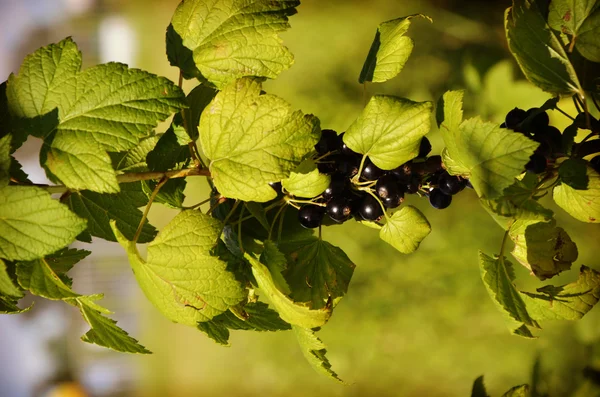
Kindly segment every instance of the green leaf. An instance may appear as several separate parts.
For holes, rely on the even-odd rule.
[[[493,199],[501,196],[505,188],[513,184],[515,177],[522,173],[525,165],[539,144],[519,133],[504,129],[495,124],[483,121],[478,118],[464,120],[457,132],[453,126],[446,129],[442,126],[442,133],[447,146],[443,154],[443,160],[449,173],[469,178],[477,193],[482,198]]]
[[[286,295],[290,295],[291,291],[287,282],[282,273],[287,269],[287,260],[284,254],[280,251],[275,243],[269,239],[264,242],[264,248],[259,259],[261,263],[267,266],[277,289],[278,289]]]
[[[395,248],[402,253],[407,254],[411,253],[417,250],[422,240],[429,235],[431,231],[431,227],[425,216],[416,208],[412,206],[405,206],[388,218],[386,223],[381,229],[379,233],[380,238]]]
[[[229,341],[230,333],[228,328],[219,322],[214,321],[214,319],[210,321],[201,322],[197,323],[197,329],[206,334],[206,335],[217,343],[224,346],[230,346]]]
[[[592,223],[596,223],[600,222],[600,175],[588,166],[587,169],[587,176],[589,180],[587,190],[577,190],[563,183],[556,186],[553,190],[553,198],[557,205],[559,206],[573,217],[583,222]]]
[[[288,103],[273,95],[267,94],[261,95],[261,85],[256,79],[244,78],[234,82],[223,89],[203,112],[200,121],[200,139],[203,151],[210,160],[210,171],[219,192],[226,197],[249,201],[266,202],[276,197],[276,193],[268,184],[288,177],[290,173],[313,148],[319,138],[319,121],[313,115],[304,115],[299,111],[292,112]]]
[[[126,152],[110,153],[114,169],[123,172],[141,172],[148,171],[148,166],[146,160],[148,153],[152,151],[161,137],[161,135],[153,135],[141,140],[137,146]]]
[[[260,288],[284,321],[291,324],[306,328],[312,328],[319,327],[325,324],[331,316],[332,310],[331,306],[316,310],[312,310],[305,306],[294,302],[279,290],[275,285],[269,269],[252,256],[246,252],[243,256],[252,264],[252,272]]]
[[[202,84],[200,84],[191,91],[186,98],[188,108],[184,110],[184,116],[187,128],[183,128],[186,135],[189,134],[187,140],[196,141],[199,136],[198,126],[202,111],[207,107],[217,93],[215,89]],[[186,143],[178,133],[178,142],[182,145]]]
[[[331,177],[328,175],[320,173],[314,160],[306,159],[296,169],[291,172],[289,178],[283,179],[281,182],[283,187],[291,194],[297,197],[310,198],[316,197],[325,191],[331,182]]]
[[[348,129],[343,138],[348,147],[356,152],[369,156],[372,162],[380,168],[387,170],[393,169],[417,156],[421,139],[430,129],[430,119],[432,108],[432,102],[414,102],[407,99],[392,96],[376,95],[371,98],[361,114]]]
[[[169,80],[122,64],[112,63],[100,65],[81,71],[81,54],[73,41],[69,38],[40,49],[25,59],[18,74],[9,76],[7,91],[9,108],[13,117],[32,125],[31,134],[44,138],[45,144],[44,166],[69,187],[75,189],[87,189],[99,192],[119,192],[119,187],[107,151],[124,151],[135,147],[143,137],[150,135],[156,124],[185,106],[183,92]]]
[[[293,55],[282,44],[278,34],[289,28],[288,17],[296,12],[295,7],[301,3],[296,0],[276,0],[272,1],[262,0],[250,2],[243,0],[187,0],[180,3],[173,16],[167,35],[167,51],[171,65],[182,68],[184,75],[205,78],[220,89],[239,77],[251,76],[275,78],[283,71],[289,68],[293,62]],[[190,50],[193,54],[193,64],[190,58]]]
[[[124,190],[117,194],[100,194],[89,191],[74,192],[68,196],[65,202],[76,214],[83,218],[87,219],[88,228],[87,229],[92,235],[110,241],[117,241],[110,224],[110,220],[115,220],[118,227],[127,239],[133,239],[135,233],[142,218],[142,212],[137,209],[135,201],[132,201],[126,191]],[[156,234],[156,230],[153,226],[146,222],[143,227],[138,242],[143,243],[150,242]]]
[[[312,237],[307,239],[290,242],[284,242],[280,244],[281,249],[286,255],[288,259],[288,269],[283,272],[291,290],[290,297],[296,302],[307,302],[312,309],[323,309],[332,301],[345,295],[354,271],[355,265],[341,249],[316,237]]]
[[[309,364],[318,372],[332,378],[340,383],[344,383],[335,372],[331,369],[331,365],[326,356],[327,351],[324,343],[318,338],[313,330],[294,325],[293,329],[295,333],[302,352]]]
[[[484,383],[484,377],[485,376],[481,375],[474,381],[471,394],[471,397],[490,397],[487,392]]]
[[[226,270],[226,263],[210,255],[210,250],[215,246],[223,228],[221,222],[198,211],[189,210],[179,213],[158,235],[155,240],[148,245],[146,261],[140,257],[134,242],[128,241],[117,228],[115,222],[111,220],[111,225],[119,243],[126,249],[135,276],[146,297],[171,321],[193,326],[198,322],[209,320],[241,301],[245,296],[245,291],[235,279],[234,275]]]
[[[561,272],[569,269],[578,256],[577,246],[571,239],[564,229],[556,226],[556,221],[552,219],[550,222],[541,222],[537,220],[518,220],[513,223],[509,229],[509,235],[511,239],[515,244],[512,254],[523,266],[527,268],[538,278],[542,280],[553,277]]]
[[[370,82],[384,82],[394,77],[400,73],[407,61],[412,51],[414,44],[413,40],[405,35],[410,25],[411,19],[419,16],[427,19],[432,22],[430,18],[421,14],[416,14],[405,17],[399,18],[384,22],[379,25],[373,42],[360,74],[359,83]]]
[[[266,211],[260,203],[252,202],[247,202],[243,204],[250,213],[260,224],[264,229],[268,232],[270,228],[269,222],[266,215]]]
[[[529,385],[525,384],[523,385],[515,386],[502,395],[502,397],[529,397],[530,395],[530,389]]]
[[[523,326],[530,326],[536,328],[540,328],[536,321],[532,319],[528,312],[522,296],[513,284],[514,276],[512,265],[503,258],[492,258],[479,251],[479,260],[482,279],[492,299],[504,313],[506,313],[518,325],[513,328],[518,329]]]
[[[537,177],[532,176],[532,174],[526,174],[522,180],[515,180],[514,183],[504,190],[503,194],[499,199],[491,200],[481,199],[480,201],[484,207],[493,213],[506,218],[507,223],[510,218],[528,220],[549,221],[553,216],[553,212],[545,208],[534,198],[535,188],[537,181]]]
[[[90,251],[84,250],[64,248],[65,249],[60,250],[45,257],[46,262],[56,274],[60,277],[64,283],[71,287],[72,281],[66,274],[74,265],[92,253]]]
[[[587,175],[587,161],[576,158],[571,158],[564,161],[559,167],[558,172],[561,182],[577,190],[586,190],[588,187],[589,179]]]
[[[6,135],[0,139],[0,189],[8,185],[10,178],[11,158],[10,154],[11,142],[11,135]]]
[[[522,295],[523,300],[526,304],[531,317],[538,321],[549,320],[570,320],[572,321],[580,319],[589,311],[593,308],[600,298],[600,273],[585,266],[582,266],[577,281],[569,284],[557,287],[551,285],[536,289],[538,293],[533,293],[523,292]]]
[[[17,274],[18,282],[22,288],[26,289],[35,295],[43,297],[47,299],[56,300],[61,300],[79,297],[80,295],[72,291],[69,285],[66,284],[52,268],[45,258],[41,258],[33,261],[17,263]]]
[[[241,316],[235,314],[230,310],[215,317],[210,321],[198,323],[198,328],[216,342],[223,345],[229,345],[229,330],[248,330],[261,332],[287,330],[291,329],[291,326],[280,318],[276,311],[269,309],[265,303],[259,302],[247,304],[240,309]]]
[[[575,70],[567,54],[557,33],[551,30],[546,21],[540,6],[536,0],[513,0],[513,6],[507,9],[505,16],[505,27],[509,48],[515,57],[527,79],[545,91],[557,94],[568,94],[583,92]]]
[[[582,55],[587,59],[593,62],[600,62],[600,8],[596,7],[596,11],[585,20],[578,32],[575,47],[579,52]]]
[[[551,28],[560,32],[577,36],[580,28],[586,19],[592,12],[595,6],[596,0],[552,0],[549,6],[548,23]]]
[[[0,298],[4,297],[13,300],[17,300],[23,297],[24,295],[20,288],[14,284],[13,280],[8,273],[6,263],[0,258]]]
[[[133,353],[150,354],[152,353],[143,346],[135,339],[129,336],[127,332],[117,326],[115,321],[102,315],[102,313],[87,304],[85,299],[76,299],[77,304],[84,319],[90,325],[91,329],[86,334],[81,337],[82,341],[109,348],[120,352]]]
[[[78,234],[86,229],[86,222],[71,212],[66,206],[51,198],[50,194],[39,188],[28,186],[6,186],[0,189],[0,257],[12,260],[30,260],[42,257],[64,247],[72,242]]]

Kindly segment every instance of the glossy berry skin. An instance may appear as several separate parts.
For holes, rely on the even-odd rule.
[[[353,156],[341,155],[337,161],[336,166],[337,164],[337,172],[340,174],[350,178],[357,174],[358,172],[361,157]]]
[[[529,162],[525,165],[525,169],[530,172],[537,174],[539,174],[545,171],[547,166],[547,162],[546,158],[542,155],[538,153],[534,153],[530,158]]]
[[[317,168],[320,173],[325,174],[330,174],[334,173],[337,169],[337,166],[333,157],[332,156],[328,156],[328,157],[321,162],[321,161],[317,163]]]
[[[401,194],[389,196],[384,199],[382,199],[383,206],[387,209],[391,209],[396,208],[401,205],[404,199],[404,193],[399,193]]]
[[[521,109],[515,107],[515,108],[507,113],[505,120],[505,124],[507,128],[515,130],[516,127],[527,117],[527,113],[525,110]]]
[[[420,181],[418,177],[414,175],[410,177],[410,181],[405,185],[405,189],[406,193],[413,194],[417,193],[419,189],[420,185]]]
[[[330,184],[322,194],[323,198],[327,201],[335,197],[340,196],[343,194],[347,187],[348,182],[347,178],[343,175],[339,174],[333,174],[331,178]]]
[[[379,219],[383,215],[383,211],[377,199],[367,193],[361,201],[359,205],[359,214],[362,219],[366,221],[375,221]]]
[[[330,218],[336,222],[341,223],[349,219],[352,213],[352,206],[350,200],[344,197],[333,197],[327,204],[326,211]]]
[[[361,179],[369,181],[373,181],[379,179],[380,177],[384,175],[384,171],[375,165],[367,158],[364,164],[361,175]]]
[[[315,228],[321,225],[325,211],[323,207],[311,204],[309,204],[300,208],[298,212],[298,219],[301,225],[306,228]]]
[[[328,129],[321,130],[321,137],[319,141],[315,146],[315,149],[319,155],[323,155],[329,152],[334,151],[338,149],[338,137],[336,131]]]
[[[403,190],[399,184],[396,176],[392,174],[388,174],[383,176],[376,181],[375,190],[378,196],[382,199],[386,199],[387,197],[396,196],[403,192]]]
[[[359,154],[355,152],[347,146],[343,139],[345,132],[338,136],[338,149],[341,153],[342,154],[348,156],[360,156]]]
[[[600,155],[599,155],[597,156],[596,156],[590,160],[590,166],[598,173],[600,173]]]
[[[429,195],[429,199],[430,203],[434,208],[438,209],[442,209],[446,208],[451,204],[452,200],[452,196],[444,194],[439,188],[435,188],[430,191]]]
[[[460,178],[456,176],[449,175],[448,172],[443,172],[440,176],[438,182],[438,187],[444,194],[449,195],[454,195],[463,190],[465,185],[464,181]]]
[[[420,142],[419,151],[417,158],[423,158],[425,157],[431,152],[432,148],[431,144],[428,138],[427,137],[423,137]]]

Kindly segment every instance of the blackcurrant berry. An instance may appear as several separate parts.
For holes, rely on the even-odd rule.
[[[396,196],[403,192],[404,189],[399,185],[398,180],[396,176],[392,174],[388,174],[383,176],[379,178],[375,186],[376,194],[382,199],[392,196]]]
[[[366,221],[375,221],[379,219],[383,215],[383,211],[377,199],[367,193],[362,200],[359,206],[359,213],[362,219]]]
[[[504,122],[502,123],[501,123],[499,127],[504,129],[507,128],[506,125],[506,123]]]
[[[446,208],[450,205],[452,200],[452,196],[444,194],[439,188],[435,188],[430,191],[429,195],[429,199],[430,203],[434,208],[438,209],[442,209]]]
[[[534,134],[533,139],[539,142],[543,142],[545,141],[548,145],[551,153],[555,153],[560,151],[562,146],[562,135],[560,131],[556,127],[552,126],[547,126],[538,128]]]
[[[414,194],[418,192],[421,184],[420,180],[416,175],[412,175],[409,182],[405,185],[405,188],[406,192],[410,194]]]
[[[382,200],[384,207],[388,209],[392,209],[397,207],[403,202],[404,198],[404,193],[399,193],[401,194],[389,196]]]
[[[335,196],[339,196],[347,189],[348,179],[344,175],[336,173],[331,176],[331,180],[330,184],[322,194],[324,199],[327,201],[331,199],[331,198]]]
[[[598,155],[596,156],[590,160],[590,166],[598,173],[600,173],[600,155]]]
[[[319,226],[322,222],[325,211],[323,207],[311,204],[302,206],[298,212],[298,218],[301,225],[306,228],[315,228]]]
[[[532,131],[537,131],[549,125],[549,117],[545,111],[541,111],[541,112],[535,115],[531,120],[529,124]],[[526,113],[528,117],[535,112],[539,111],[539,108],[530,108]]]
[[[318,154],[323,155],[327,153],[332,151],[337,150],[338,143],[338,139],[336,131],[328,129],[321,130],[321,137],[319,141],[315,146],[315,150],[316,150]]]
[[[343,140],[343,139],[345,132],[338,136],[338,148],[343,155],[351,156],[355,156],[360,155],[349,148]]]
[[[361,177],[363,180],[372,181],[376,180],[382,176],[384,175],[384,171],[375,165],[367,158],[363,166]]]
[[[325,174],[330,174],[334,173],[337,169],[337,166],[333,158],[329,158],[333,156],[329,156],[325,159],[317,163],[317,168],[320,173]]]
[[[352,211],[352,206],[350,200],[345,197],[333,197],[327,204],[326,211],[330,218],[336,222],[341,223],[345,221],[350,218]]]
[[[538,174],[544,172],[547,166],[547,158],[542,155],[538,153],[534,153],[530,158],[529,162],[525,165],[525,169],[533,173]]]
[[[505,123],[507,128],[515,130],[515,129],[519,123],[520,124],[527,116],[527,112],[525,110],[518,108],[515,107],[514,109],[508,112],[505,119]]]
[[[354,156],[341,155],[337,162],[337,169],[338,173],[344,175],[349,178],[350,178],[357,174],[359,168],[361,156],[360,157]]]
[[[441,191],[447,195],[452,195],[456,194],[464,189],[465,185],[465,181],[457,176],[451,176],[448,172],[443,172],[440,176],[438,182],[438,186]]]
[[[417,158],[423,158],[425,157],[431,152],[432,148],[431,144],[428,138],[427,137],[423,137],[420,142],[419,151]]]

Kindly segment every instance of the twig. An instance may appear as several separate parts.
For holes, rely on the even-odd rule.
[[[143,214],[133,239],[134,244],[138,240],[141,233],[148,214],[154,200],[157,195],[162,187],[170,179],[167,177],[163,177],[156,186],[153,191],[150,197]]]

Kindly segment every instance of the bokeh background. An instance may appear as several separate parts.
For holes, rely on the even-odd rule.
[[[588,369],[599,365],[600,309],[595,308],[581,322],[546,322],[538,340],[527,340],[510,335],[503,316],[490,299],[480,278],[476,252],[498,253],[503,232],[479,204],[473,191],[466,189],[445,211],[432,209],[425,199],[411,198],[409,202],[423,210],[434,228],[417,253],[403,256],[377,238],[377,232],[352,222],[324,229],[323,237],[344,249],[357,265],[348,295],[336,309],[335,315],[319,335],[328,346],[328,356],[336,371],[350,384],[344,387],[317,374],[306,363],[291,332],[261,334],[233,332],[229,348],[218,346],[197,330],[168,322],[147,302],[137,286],[119,245],[96,240],[90,248],[94,253],[73,270],[75,290],[82,293],[105,293],[104,305],[113,310],[120,325],[155,353],[149,356],[124,355],[81,342],[79,338],[87,329],[77,310],[60,302],[36,301],[33,310],[20,316],[0,316],[0,397],[67,396],[469,396],[474,378],[484,374],[489,393],[497,397],[514,385],[532,382],[532,376],[539,378],[537,396],[598,396]],[[281,36],[297,58],[293,68],[265,84],[266,90],[283,97],[295,107],[318,116],[323,127],[344,131],[356,118],[369,94],[385,93],[434,102],[447,89],[466,88],[466,112],[500,123],[505,113],[515,106],[526,108],[540,105],[549,97],[525,81],[506,47],[503,29],[503,13],[510,1],[408,0],[305,0],[290,21],[293,28]],[[17,70],[23,57],[40,47],[72,35],[83,53],[84,67],[107,61],[121,61],[177,81],[178,71],[167,63],[163,34],[179,0],[0,0],[0,82]],[[408,34],[415,39],[415,49],[403,72],[389,83],[363,86],[356,81],[379,22],[415,13],[425,13],[435,22],[415,18]],[[571,272],[551,280],[556,284],[573,282],[582,263],[600,270],[599,227],[578,222],[544,199],[579,246],[579,259]],[[31,138],[17,155],[35,182],[45,182],[37,157],[40,141]],[[199,177],[188,182],[187,194],[190,205],[202,200],[208,189]],[[160,229],[174,215],[173,211],[155,204],[149,218]],[[543,285],[517,265],[519,288],[534,289]],[[429,134],[436,154],[442,150],[441,136],[435,129]],[[568,120],[554,111],[550,121],[562,129]],[[565,111],[575,113],[569,99],[560,104]]]

